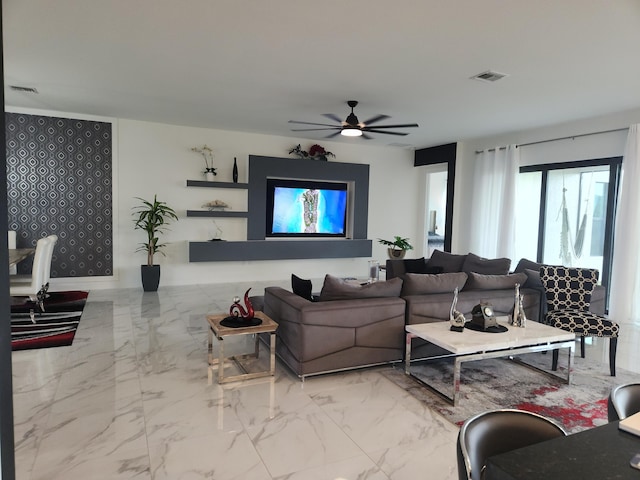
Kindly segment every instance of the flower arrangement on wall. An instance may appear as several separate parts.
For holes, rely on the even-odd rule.
[[[321,146],[317,144],[312,145],[308,152],[301,149],[301,145],[299,144],[295,147],[289,151],[289,154],[296,154],[299,158],[308,159],[328,161],[328,156],[335,157],[333,153],[326,150]]]

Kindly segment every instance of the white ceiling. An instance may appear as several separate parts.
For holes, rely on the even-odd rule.
[[[12,92],[5,86],[5,101],[8,106],[25,107],[322,140],[329,131],[292,133],[288,120],[331,123],[322,113],[334,113],[343,119],[350,113],[346,100],[360,100],[356,113],[361,121],[381,113],[393,117],[383,123],[418,123],[408,136],[376,135],[374,139],[334,137],[338,141],[377,145],[400,144],[418,148],[563,122],[640,107],[640,0],[78,0],[3,0],[5,85],[36,87],[39,95]],[[510,75],[497,83],[484,83],[469,78],[490,69]]]

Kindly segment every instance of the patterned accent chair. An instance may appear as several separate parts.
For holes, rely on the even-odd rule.
[[[618,324],[604,317],[593,313],[589,311],[592,291],[597,283],[599,274],[598,270],[593,269],[543,265],[540,269],[540,276],[545,292],[548,309],[543,322],[547,324],[576,334],[581,339],[581,357],[585,359],[585,337],[591,336],[604,337],[609,337],[610,341],[609,358],[611,376],[615,376],[615,361],[619,328]],[[557,370],[558,354],[557,349],[553,353],[553,370]]]

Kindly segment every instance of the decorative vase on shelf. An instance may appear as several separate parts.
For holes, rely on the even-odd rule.
[[[205,172],[205,180],[208,181],[214,181],[215,177],[215,175],[211,172]]]
[[[237,164],[236,157],[234,157],[233,172],[233,183],[238,183],[238,169]]]

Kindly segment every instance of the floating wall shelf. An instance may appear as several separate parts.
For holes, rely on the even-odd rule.
[[[362,239],[312,240],[274,240],[189,242],[189,262],[230,261],[264,260],[285,259],[351,258],[360,257],[370,257],[372,253],[372,240]]]
[[[247,183],[218,182],[205,181],[197,180],[187,180],[187,186],[190,187],[220,188],[227,188],[248,189],[249,184]]]
[[[248,218],[248,212],[236,211],[220,211],[198,210],[186,210],[187,217],[216,217],[239,218]]]

